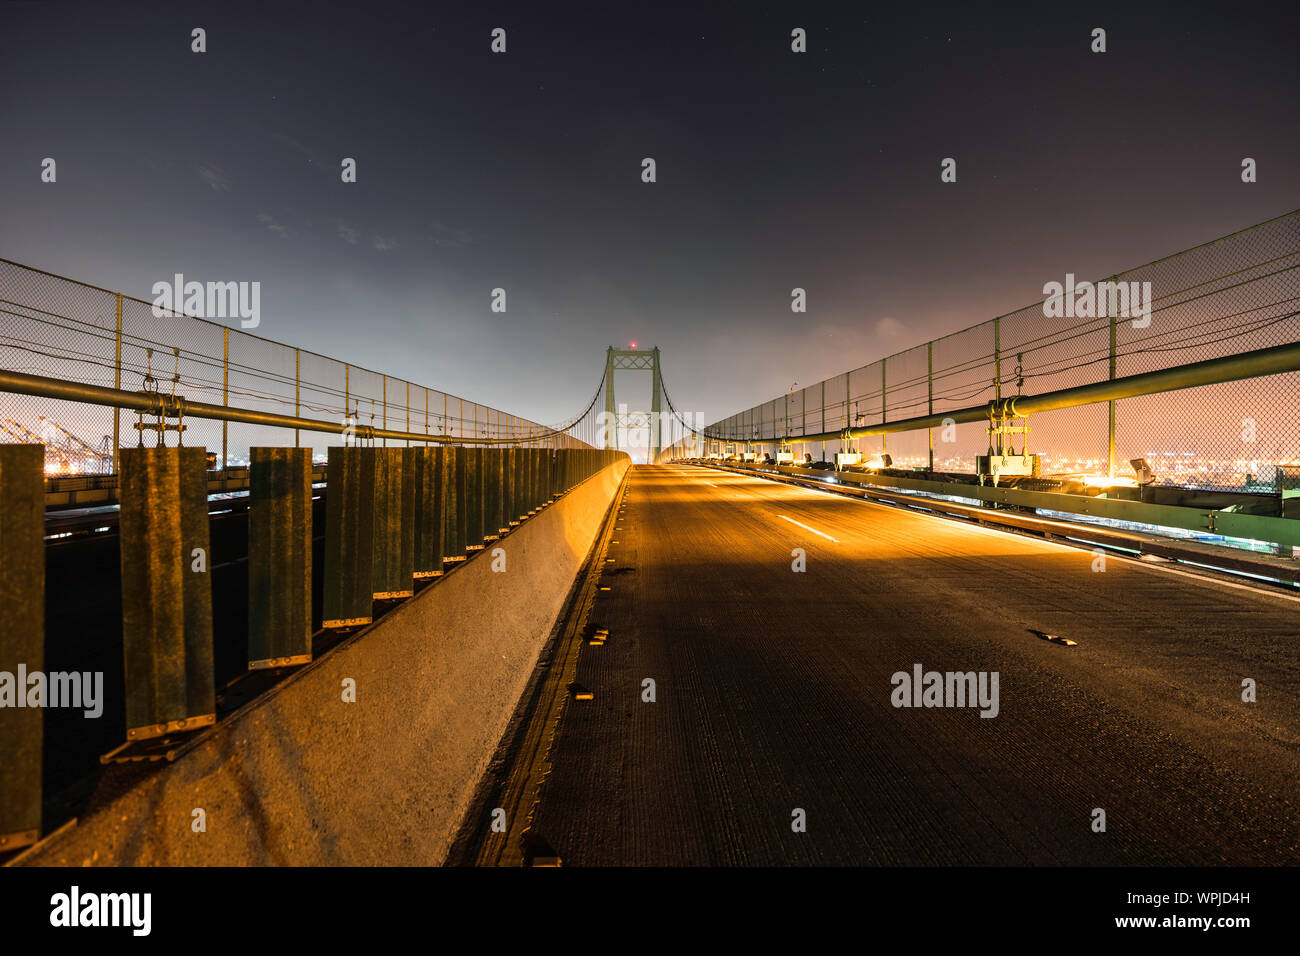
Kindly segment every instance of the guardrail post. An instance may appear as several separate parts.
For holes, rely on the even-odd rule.
[[[556,481],[555,472],[556,462],[560,452],[552,449],[543,451],[539,450],[538,456],[535,462],[536,475],[534,499],[531,503],[531,509],[537,510],[549,503],[556,493]]]
[[[521,521],[531,510],[531,502],[535,494],[535,475],[534,454],[536,450],[532,445],[519,448],[516,453],[517,471],[515,497],[513,509],[516,519]]]
[[[312,539],[311,448],[251,447],[248,528],[249,611],[248,658],[250,670],[301,664],[311,661],[312,611]]]
[[[15,676],[10,694],[0,693],[0,816],[0,852],[37,842],[42,824],[44,708],[27,706],[28,688],[25,674],[44,673],[45,546],[44,541],[45,492],[44,487],[44,444],[0,444],[0,582],[0,670]]]
[[[495,447],[483,449],[484,477],[484,519],[485,541],[497,541],[501,534],[508,529],[502,507],[503,457],[501,450]]]
[[[506,533],[515,523],[515,516],[512,511],[514,495],[514,480],[513,473],[516,461],[512,448],[501,447],[498,452],[501,462],[500,512],[502,533]]]
[[[545,471],[543,479],[546,492],[545,497],[539,505],[543,503],[547,504],[559,497],[562,492],[560,462],[566,449],[558,448],[544,456],[539,466]]]
[[[517,453],[519,474],[517,495],[514,509],[517,519],[521,521],[540,505],[540,462],[544,459],[545,452],[542,448],[531,445],[520,448]]]
[[[413,596],[414,562],[414,511],[415,459],[404,446],[376,449],[372,587],[374,599],[397,599]]]
[[[448,448],[447,472],[449,479],[445,509],[444,534],[446,560],[456,562],[465,560],[468,541],[468,526],[465,514],[467,503],[469,482],[468,478],[469,472],[467,449],[461,446]]]
[[[537,465],[539,449],[530,445],[518,449],[516,453],[517,465],[517,483],[516,494],[512,512],[517,521],[523,521],[537,506],[538,495],[537,484]]]
[[[503,461],[502,508],[504,519],[503,524],[507,527],[517,526],[519,522],[518,514],[519,490],[519,467],[522,457],[518,448],[508,447],[502,450]]]
[[[474,447],[465,449],[466,467],[466,489],[464,515],[466,531],[466,552],[484,549],[485,526],[484,513],[484,462],[481,448]]]
[[[444,512],[448,498],[447,492],[449,455],[454,454],[454,450],[434,447],[413,448],[415,459],[414,530],[414,579],[419,580],[443,575],[444,531],[447,519]]]
[[[120,490],[120,544],[127,741],[147,739],[215,723],[215,689],[207,496],[206,451],[203,447],[123,448]]]
[[[555,463],[560,452],[558,448],[551,448],[544,451],[538,463],[538,493],[537,498],[539,506],[552,500],[554,496],[554,473]]]
[[[540,453],[536,463],[537,475],[536,496],[531,506],[535,509],[540,509],[559,494],[558,469],[558,461],[563,452],[557,450],[551,450]]]
[[[326,534],[324,560],[322,627],[333,628],[367,624],[373,620],[373,575],[375,474],[376,448],[332,446],[328,450],[328,483],[326,497]]]

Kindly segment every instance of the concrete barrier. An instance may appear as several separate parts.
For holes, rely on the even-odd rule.
[[[442,863],[470,802],[535,667],[536,662],[628,465],[623,461],[607,467],[452,573],[211,729],[184,755],[29,852],[18,865],[436,865]],[[505,551],[505,571],[493,571],[494,547]],[[355,702],[345,702],[349,681],[355,688]],[[197,832],[200,809],[205,830]]]

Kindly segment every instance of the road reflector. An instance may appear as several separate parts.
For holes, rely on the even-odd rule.
[[[1041,639],[1047,641],[1065,646],[1077,646],[1077,642],[1066,638],[1055,635],[1033,628],[1027,629]]]
[[[575,682],[569,685],[569,690],[575,701],[583,701],[594,700],[594,693],[586,688],[582,685]]]

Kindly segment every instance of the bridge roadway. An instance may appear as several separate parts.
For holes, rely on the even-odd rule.
[[[1100,573],[1089,550],[692,465],[633,468],[626,498],[591,623],[610,629],[608,644],[581,647],[577,677],[595,699],[567,703],[533,825],[569,865],[972,864],[1294,864],[1300,861],[1300,706],[1299,603],[1288,596],[1111,555]],[[891,674],[924,670],[999,672],[999,713],[982,719],[977,709],[895,708]],[[1245,676],[1258,682],[1258,703],[1240,700]],[[794,548],[806,549],[807,572],[792,571]],[[1078,642],[1069,647],[1038,638],[1031,628]],[[644,678],[655,680],[656,702],[642,702]],[[806,833],[792,830],[795,808],[806,811]],[[1105,810],[1105,833],[1093,832],[1094,808]]]

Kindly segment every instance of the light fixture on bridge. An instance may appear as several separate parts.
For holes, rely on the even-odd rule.
[[[1130,459],[1130,464],[1137,476],[1137,483],[1140,485],[1146,485],[1154,483],[1155,479],[1155,475],[1148,462],[1145,458]]]

